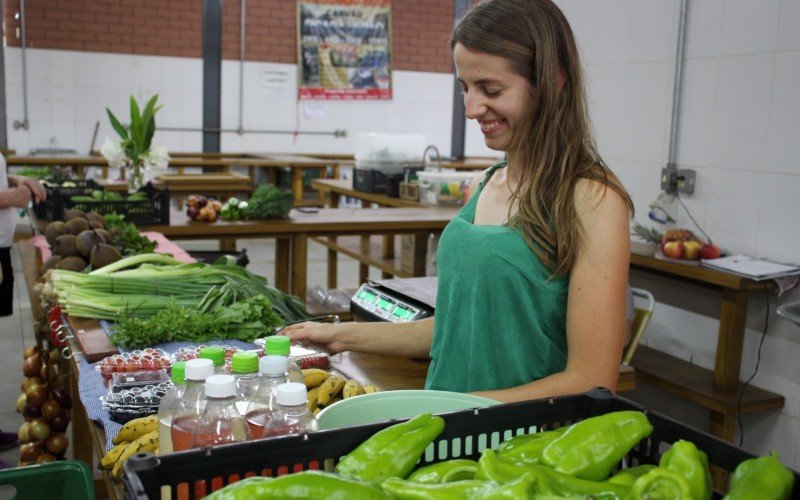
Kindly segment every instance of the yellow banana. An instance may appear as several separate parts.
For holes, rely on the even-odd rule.
[[[345,384],[342,390],[342,395],[345,400],[351,397],[360,395],[364,394],[364,389],[358,381],[354,380],[348,380]]]
[[[319,389],[320,388],[316,387],[311,389],[307,391],[307,406],[308,410],[312,410],[316,408]]]
[[[345,383],[344,379],[338,375],[332,374],[319,386],[317,397],[317,406],[323,408],[329,404],[331,400],[335,398],[341,391]]]
[[[327,371],[317,368],[302,369],[305,386],[309,389],[317,387],[326,379],[328,378],[329,374]]]
[[[367,384],[363,386],[364,393],[366,394],[380,392],[379,388],[371,384]]]
[[[158,419],[157,415],[151,415],[149,416],[135,419],[128,422],[123,426],[118,434],[112,441],[114,445],[127,441],[131,442],[146,434],[157,430],[158,424]]]
[[[129,442],[123,442],[123,443],[116,445],[103,456],[100,462],[100,467],[104,469],[111,469],[123,451],[128,446]]]
[[[319,408],[315,408],[313,411],[313,413],[315,416],[319,414],[318,413],[322,410]]]
[[[159,447],[159,442],[157,430],[143,435],[138,438],[129,444],[121,454],[116,462],[112,471],[113,477],[118,478],[120,477],[123,463],[131,456],[136,453],[148,451],[152,452]]]

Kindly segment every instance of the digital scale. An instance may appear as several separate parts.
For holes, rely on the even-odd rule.
[[[351,298],[350,311],[355,318],[365,321],[383,321],[397,323],[413,321],[433,316],[437,281],[436,278],[408,278],[400,279],[383,280],[362,284]]]

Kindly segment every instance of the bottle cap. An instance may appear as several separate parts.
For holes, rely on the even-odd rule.
[[[205,381],[210,376],[214,375],[214,368],[213,363],[210,359],[199,358],[186,361],[185,368],[185,380],[200,381]]]
[[[271,355],[260,358],[259,363],[259,370],[262,374],[270,376],[276,376],[285,374],[288,366],[287,358],[283,356]]]
[[[307,403],[307,392],[304,384],[292,382],[288,382],[277,387],[277,401],[279,405],[288,406],[295,406]]]
[[[279,355],[288,356],[290,352],[291,341],[287,336],[277,335],[266,338],[265,351],[266,355]]]
[[[212,375],[207,378],[205,384],[205,393],[207,397],[218,398],[226,398],[236,396],[237,392],[236,379],[230,375]]]
[[[259,359],[257,353],[250,351],[243,351],[234,353],[231,360],[231,368],[233,373],[238,373],[242,374],[259,372]]]
[[[185,371],[186,361],[179,361],[174,363],[173,364],[171,370],[171,379],[174,384],[185,384]]]
[[[225,361],[225,350],[220,346],[209,346],[201,349],[198,354],[198,357],[212,360],[214,366],[222,366]]]

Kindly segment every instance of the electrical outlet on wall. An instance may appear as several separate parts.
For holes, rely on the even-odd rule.
[[[687,194],[691,194],[694,192],[696,176],[696,171],[691,169],[677,169],[668,167],[662,169],[661,178],[661,189],[669,193],[673,193],[678,192]]]

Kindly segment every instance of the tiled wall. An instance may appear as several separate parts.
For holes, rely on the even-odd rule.
[[[684,201],[702,227],[728,252],[742,252],[783,261],[800,262],[800,55],[800,2],[793,0],[697,0],[689,3],[684,83],[677,153],[678,166],[697,170],[697,189]],[[679,0],[557,0],[572,24],[584,58],[594,126],[601,151],[633,196],[639,221],[647,222],[648,206],[659,193],[660,171],[667,161]],[[21,116],[18,49],[6,48],[9,145],[24,152],[30,147],[47,147],[52,136],[56,146],[87,150],[95,120],[101,121],[100,139],[113,135],[102,112],[105,105],[124,114],[126,95],[159,92],[165,104],[158,123],[174,126],[199,126],[201,118],[201,62],[193,59],[39,50],[29,51],[31,131],[14,131],[10,124]],[[449,153],[453,76],[443,73],[394,71],[395,99],[386,102],[296,103],[294,88],[270,89],[260,86],[262,68],[286,69],[294,76],[294,65],[249,62],[246,67],[244,126],[253,128],[317,130],[347,129],[350,135],[344,139],[303,136],[223,135],[224,150],[246,150],[354,152],[358,131],[423,132],[444,154]],[[776,448],[786,462],[800,469],[800,368],[800,329],[775,315],[775,305],[800,299],[796,289],[781,296],[769,295],[769,326],[755,385],[787,396],[784,410],[745,416],[746,448],[760,454]],[[716,292],[638,275],[631,279],[637,285],[652,289],[660,299],[646,340],[660,349],[709,368],[713,366],[720,301]],[[741,377],[746,378],[753,372],[768,303],[762,294],[753,294],[750,303]],[[707,415],[660,392],[644,388],[634,395],[662,410],[702,427]],[[238,127],[238,65],[225,61],[223,71],[223,127]],[[159,132],[155,141],[173,150],[200,150],[198,134]],[[467,133],[467,155],[488,154],[478,129],[470,122]],[[678,213],[679,226],[692,227],[682,208]]]

